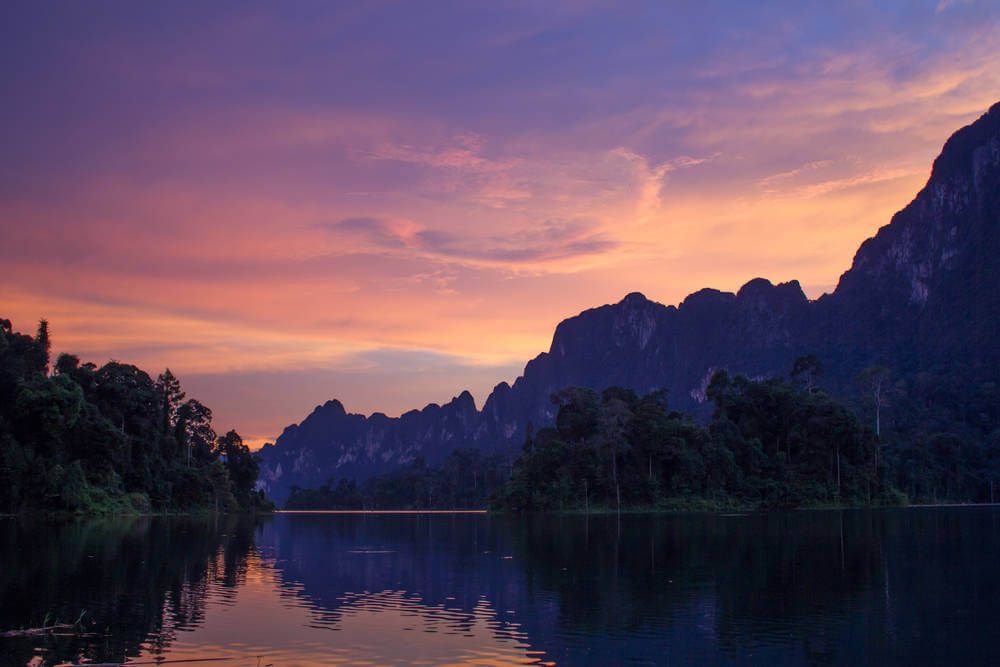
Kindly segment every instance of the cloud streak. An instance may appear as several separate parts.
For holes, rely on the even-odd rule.
[[[307,12],[278,12],[222,2],[210,6],[112,4],[103,12],[69,5],[54,11],[14,3],[0,7],[0,95],[13,102],[0,110],[0,259],[6,272],[0,307],[22,327],[48,316],[60,347],[100,361],[109,358],[248,383],[242,415],[257,437],[270,437],[302,413],[289,403],[269,413],[264,373],[294,373],[313,368],[339,373],[384,349],[417,361],[435,353],[456,361],[442,365],[432,390],[402,361],[396,383],[385,363],[375,373],[395,388],[382,394],[359,380],[320,387],[361,410],[399,411],[472,385],[480,393],[547,345],[554,325],[565,316],[636,290],[670,303],[703,286],[735,290],[748,278],[797,279],[817,292],[836,282],[859,244],[913,197],[949,132],[974,119],[1000,96],[1000,11],[993,2],[926,2],[827,7],[640,3],[384,7],[370,3],[310,6]],[[205,385],[205,402],[226,402],[221,380]],[[472,368],[508,369],[490,381]]]

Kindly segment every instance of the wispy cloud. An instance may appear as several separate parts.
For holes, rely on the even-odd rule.
[[[202,8],[196,20],[181,9],[126,5],[112,16],[69,5],[52,12],[17,3],[0,8],[4,48],[19,76],[1,78],[0,141],[0,261],[4,266],[3,314],[23,323],[49,316],[59,345],[99,360],[113,356],[194,376],[323,367],[345,379],[372,349],[446,355],[433,398],[465,386],[471,369],[515,363],[547,347],[552,328],[563,317],[636,289],[669,303],[704,285],[732,290],[755,275],[819,286],[834,284],[859,244],[911,198],[929,175],[931,161],[950,132],[977,117],[1000,95],[1000,9],[992,2],[932,2],[897,5],[610,4],[572,3],[324,7],[309,15],[221,3]],[[379,403],[376,387],[357,381],[314,387],[314,394],[366,395],[358,409],[408,408],[424,386],[414,372]],[[247,374],[245,419],[262,409],[265,379]],[[270,416],[272,433],[302,415],[290,404]],[[208,404],[226,400],[221,383],[206,385]]]

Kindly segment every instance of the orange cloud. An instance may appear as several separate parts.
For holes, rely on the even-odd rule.
[[[965,7],[947,6],[932,15],[924,31],[889,30],[878,40],[855,36],[825,41],[789,16],[769,32],[715,48],[628,24],[643,40],[602,30],[608,48],[596,58],[585,28],[562,25],[607,8],[537,9],[527,23],[492,27],[480,21],[459,48],[471,61],[439,54],[412,78],[408,61],[418,53],[369,39],[349,53],[301,52],[280,38],[270,43],[266,21],[221,23],[233,29],[183,36],[196,42],[149,44],[155,62],[134,63],[117,56],[136,47],[126,35],[101,41],[100,56],[56,63],[74,69],[71,83],[46,87],[82,104],[90,115],[44,120],[19,152],[11,148],[0,195],[0,258],[6,270],[0,312],[24,329],[43,316],[51,320],[57,346],[97,361],[115,358],[202,379],[208,403],[228,404],[224,419],[252,424],[248,437],[268,438],[334,391],[356,410],[397,412],[430,400],[444,400],[471,384],[479,397],[543,349],[559,319],[636,290],[669,304],[704,286],[733,290],[754,276],[800,280],[812,297],[833,285],[859,245],[916,194],[946,136],[990,106],[1000,88],[1000,23],[969,19],[944,35],[933,26],[961,19]],[[259,372],[284,373],[285,379],[307,369],[326,373],[342,384],[290,380],[283,393],[296,400],[260,420],[269,399]],[[370,10],[313,22],[296,32],[335,50]],[[302,69],[230,61],[233,52],[250,60],[260,44],[301,59]],[[244,392],[245,408],[227,402],[224,384],[203,379],[227,374],[258,389]],[[433,383],[421,368],[407,368],[392,379],[388,367],[437,354]],[[107,103],[108,81],[134,93],[125,104]]]

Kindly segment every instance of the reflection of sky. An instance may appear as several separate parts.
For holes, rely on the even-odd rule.
[[[946,136],[996,102],[1000,86],[1000,12],[994,2],[878,2],[876,7],[782,3],[504,3],[411,5],[298,3],[293,10],[241,3],[5,3],[0,10],[0,140],[0,259],[5,267],[2,313],[26,330],[42,315],[51,319],[56,345],[99,361],[112,357],[155,368],[170,364],[194,394],[215,408],[223,428],[235,425],[249,436],[269,437],[334,395],[351,410],[396,412],[472,388],[478,398],[544,347],[558,319],[636,290],[669,303],[704,285],[732,290],[758,274],[779,281],[797,277],[812,296],[833,286],[858,244],[914,196]]]
[[[166,608],[196,612],[166,615],[163,630],[146,639],[144,655],[154,654],[157,643],[167,659],[225,657],[234,665],[264,665],[367,664],[507,664],[540,658],[566,665],[701,664],[793,665],[824,664],[998,664],[997,615],[1000,574],[995,566],[1000,540],[997,508],[963,507],[720,515],[704,514],[521,517],[385,515],[279,515],[259,526],[247,561],[231,543],[208,568],[208,575],[167,590]],[[81,584],[75,576],[62,586],[70,591]]]
[[[164,651],[153,651],[150,645],[143,657],[158,655],[167,660],[215,659],[212,664],[243,665],[268,664],[284,667],[341,664],[400,665],[522,665],[543,662],[543,653],[533,650],[515,624],[501,622],[488,601],[482,600],[469,612],[449,608],[445,605],[427,605],[400,592],[390,591],[343,595],[336,613],[332,615],[287,592],[273,566],[252,555],[247,564],[247,579],[229,599],[218,598],[216,589],[210,591],[202,623],[185,632],[171,632],[173,638]]]

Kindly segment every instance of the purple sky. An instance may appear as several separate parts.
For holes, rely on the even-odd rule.
[[[946,1],[843,3],[484,2],[360,3],[5,2],[0,8],[0,260],[5,268],[0,313],[27,331],[40,316],[49,318],[56,346],[100,363],[112,357],[156,371],[169,364],[191,393],[214,408],[221,428],[235,427],[252,440],[269,439],[327,398],[338,397],[353,411],[397,413],[471,389],[480,401],[497,381],[513,379],[527,359],[546,348],[558,320],[637,290],[668,304],[705,285],[733,291],[750,278],[799,279],[811,297],[831,288],[859,245],[917,192],[945,138],[1000,98],[1000,4]]]

